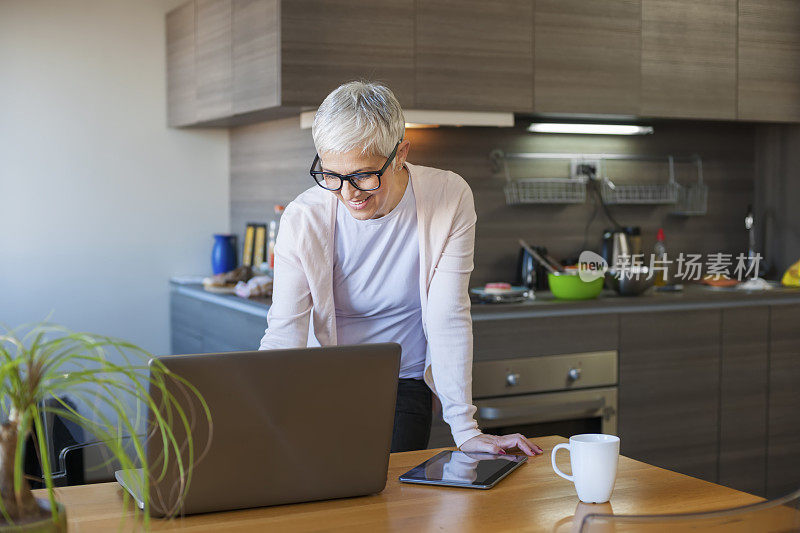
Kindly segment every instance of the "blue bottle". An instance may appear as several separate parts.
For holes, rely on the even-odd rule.
[[[236,256],[236,235],[232,234],[214,234],[214,244],[212,250],[212,270],[214,274],[218,274],[230,271],[235,269],[237,265]]]

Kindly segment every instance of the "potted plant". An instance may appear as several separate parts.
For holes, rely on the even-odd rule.
[[[191,438],[191,426],[199,421],[209,424],[209,445],[211,419],[209,410],[199,391],[140,348],[122,340],[104,336],[77,332],[46,322],[13,328],[0,328],[0,530],[7,527],[16,530],[66,530],[65,510],[57,504],[54,491],[53,470],[43,420],[44,416],[57,416],[82,428],[86,433],[106,446],[112,459],[123,468],[147,468],[146,438],[162,439],[168,452],[163,460],[175,461],[184,495],[188,488],[193,466],[201,456]],[[24,450],[30,435],[38,458],[47,495],[47,499],[35,499],[24,473]],[[147,526],[150,496],[144,483],[144,519]],[[171,391],[176,383],[182,389],[181,402]],[[174,438],[173,429],[189,438]],[[198,412],[191,412],[194,405],[199,406]],[[66,394],[74,401],[65,401]],[[125,491],[126,505],[130,503]],[[192,400],[187,404],[187,393]]]

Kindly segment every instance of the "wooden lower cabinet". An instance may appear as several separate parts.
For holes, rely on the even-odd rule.
[[[577,316],[524,318],[508,318],[492,320],[473,320],[474,360],[481,361],[548,355],[572,354],[617,349],[618,339],[617,315],[602,314]]]
[[[171,354],[184,354],[203,353],[202,342],[203,332],[202,327],[203,301],[175,292],[170,292],[170,322]]]
[[[776,497],[800,488],[800,305],[785,305],[770,307],[770,343],[768,429],[767,486],[767,497]]]
[[[722,310],[720,408],[720,432],[719,483],[743,491],[763,496],[766,488],[767,409],[768,389],[769,308],[765,306]]]
[[[619,407],[618,432],[621,439],[621,454],[665,468],[715,482],[718,477],[720,350],[721,311],[717,310],[659,312],[620,315],[619,354]]]
[[[170,296],[171,334],[171,353],[176,354],[208,353],[257,350],[266,327],[266,318],[229,308],[210,302],[204,301],[173,291]]]

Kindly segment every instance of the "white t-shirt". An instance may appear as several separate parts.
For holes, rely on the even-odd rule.
[[[410,179],[402,198],[391,212],[380,218],[360,221],[352,217],[345,206],[338,202],[336,217],[333,285],[338,345],[384,342],[398,342],[402,348],[399,378],[422,379],[427,345],[422,322],[419,281],[420,264],[416,204]]]

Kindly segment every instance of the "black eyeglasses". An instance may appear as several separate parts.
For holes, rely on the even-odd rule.
[[[395,146],[381,169],[377,171],[360,172],[344,175],[333,172],[317,170],[320,160],[318,153],[314,159],[310,170],[310,174],[317,184],[324,189],[331,191],[335,191],[340,190],[343,186],[344,181],[347,181],[355,188],[362,191],[370,191],[378,189],[381,184],[381,178],[394,158],[402,138]]]

